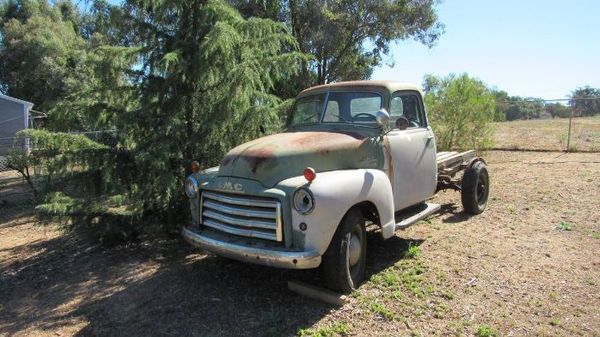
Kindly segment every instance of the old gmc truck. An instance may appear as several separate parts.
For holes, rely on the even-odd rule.
[[[358,81],[323,85],[306,89],[299,94],[289,115],[286,132],[260,138],[238,146],[225,155],[219,166],[200,171],[196,166],[186,181],[185,190],[190,202],[192,222],[182,230],[183,237],[191,244],[219,255],[242,261],[284,268],[306,269],[320,267],[329,288],[345,292],[354,290],[364,278],[367,247],[365,224],[375,224],[378,232],[385,239],[439,210],[440,205],[425,202],[439,190],[452,189],[460,191],[463,206],[466,213],[479,214],[485,209],[489,193],[489,178],[485,162],[472,151],[436,153],[435,136],[428,122],[421,91],[417,86],[394,82]]]

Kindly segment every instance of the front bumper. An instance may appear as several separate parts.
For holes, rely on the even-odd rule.
[[[182,235],[185,240],[192,245],[222,256],[245,262],[282,268],[295,269],[309,269],[318,267],[321,262],[321,256],[315,251],[298,251],[286,249],[278,246],[271,246],[242,238],[236,238],[205,230],[198,230],[191,228],[183,227],[182,231]]]

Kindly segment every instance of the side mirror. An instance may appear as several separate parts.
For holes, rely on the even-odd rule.
[[[379,126],[384,127],[384,129],[388,125],[390,117],[388,113],[385,109],[380,109],[376,114],[376,120]]]
[[[406,117],[402,116],[397,119],[395,123],[396,128],[397,128],[400,130],[404,130],[408,128],[410,123],[409,124],[409,120]]]

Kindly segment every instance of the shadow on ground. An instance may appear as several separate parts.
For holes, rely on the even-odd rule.
[[[228,335],[267,336],[295,335],[299,329],[311,326],[334,308],[327,305],[298,295],[287,289],[287,280],[299,280],[315,284],[320,283],[318,270],[291,271],[246,264],[201,253],[191,248],[177,237],[125,247],[106,249],[73,235],[65,235],[50,239],[36,241],[1,251],[27,257],[0,264],[0,334],[11,334],[31,328],[51,333],[80,324],[75,333],[81,336],[99,335],[124,336],[134,335],[223,336]],[[384,241],[376,234],[369,234],[368,277],[401,259],[410,242],[397,237]]]
[[[457,223],[464,222],[470,219],[473,215],[467,213],[463,211],[461,207],[454,203],[446,203],[441,205],[441,208],[438,214],[440,215],[444,215],[442,222],[452,224]]]

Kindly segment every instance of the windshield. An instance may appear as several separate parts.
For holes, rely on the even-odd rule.
[[[382,98],[380,94],[365,92],[329,92],[302,97],[296,101],[288,123],[288,127],[292,127],[305,124],[326,123],[348,123],[372,126],[377,126],[376,119],[376,112],[382,108]]]

